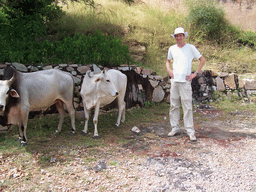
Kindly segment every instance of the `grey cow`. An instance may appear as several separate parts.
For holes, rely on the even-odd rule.
[[[7,125],[14,124],[18,125],[19,129],[20,141],[20,146],[25,146],[27,143],[26,133],[29,111],[35,111],[44,110],[51,106],[55,103],[60,116],[58,127],[56,133],[61,131],[65,111],[64,110],[63,104],[65,104],[71,119],[71,124],[72,128],[71,133],[74,134],[75,130],[75,111],[73,105],[74,82],[73,78],[70,73],[65,72],[55,69],[45,70],[36,72],[28,73],[22,73],[18,71],[12,66],[8,66],[5,68],[3,80],[0,80],[0,112],[2,116],[0,123],[5,126]]]

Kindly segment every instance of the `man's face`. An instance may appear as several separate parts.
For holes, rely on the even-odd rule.
[[[184,40],[185,36],[183,33],[178,33],[180,34],[176,34],[175,37],[176,41],[178,42],[182,42]]]

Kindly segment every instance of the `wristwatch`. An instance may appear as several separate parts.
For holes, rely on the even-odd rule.
[[[195,71],[196,74],[199,74],[197,73],[199,72]]]

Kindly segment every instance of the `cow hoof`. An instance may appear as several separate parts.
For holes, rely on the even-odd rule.
[[[87,132],[86,134],[83,130],[81,133],[82,136],[86,136],[87,134]]]
[[[18,138],[14,141],[19,141],[20,143],[21,139],[22,138]]]
[[[93,139],[99,139],[101,137],[97,136],[93,136]]]
[[[115,123],[115,128],[118,128],[120,126],[116,124]]]
[[[28,144],[25,142],[21,142],[20,145],[20,147],[24,147]]]
[[[59,134],[59,131],[57,130],[55,130],[53,134],[55,135]]]
[[[74,133],[76,132],[72,131],[70,132],[70,136],[72,136],[76,134]]]

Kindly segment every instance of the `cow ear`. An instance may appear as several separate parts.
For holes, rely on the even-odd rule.
[[[9,93],[10,93],[10,96],[16,98],[20,98],[20,97],[16,90],[12,89],[11,89]]]

